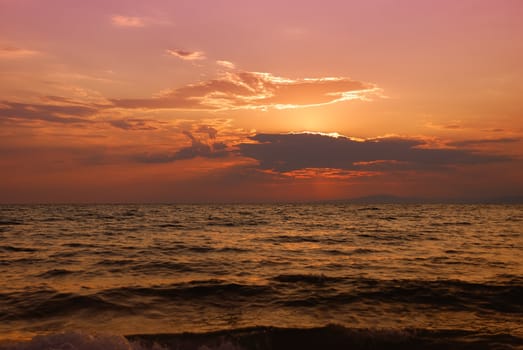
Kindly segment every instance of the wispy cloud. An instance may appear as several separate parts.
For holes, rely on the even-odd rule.
[[[222,67],[230,69],[234,69],[235,68],[235,64],[229,61],[225,60],[218,60],[217,59],[216,64]]]
[[[330,77],[295,79],[275,76],[270,73],[245,72],[228,72],[224,73],[216,79],[205,81],[164,92],[161,96],[149,99],[128,99],[112,100],[116,106],[126,108],[160,108],[194,110],[223,110],[256,109],[266,110],[270,108],[279,109],[290,109],[326,105],[355,99],[366,100],[374,96],[381,96],[381,90],[374,84],[357,81],[346,77]]]
[[[137,28],[141,27],[145,27],[146,23],[146,19],[142,17],[136,17],[119,15],[115,15],[111,17],[111,20],[112,24],[118,27],[133,27]]]
[[[39,54],[39,52],[37,51],[25,49],[13,46],[3,46],[5,47],[0,47],[0,58],[13,59],[30,57]]]
[[[206,58],[204,52],[200,51],[190,51],[175,49],[167,49],[166,51],[168,54],[183,60],[189,61],[202,60]]]
[[[465,128],[462,124],[462,122],[458,120],[459,121],[453,121],[449,123],[443,124],[441,124],[430,122],[425,123],[425,127],[433,129],[446,130],[451,130],[460,131],[464,129]]]
[[[139,28],[156,25],[163,26],[169,26],[174,23],[169,20],[164,18],[152,17],[133,16],[117,15],[113,15],[111,18],[111,22],[114,26],[119,27],[126,28],[124,27],[133,28]]]
[[[108,121],[109,124],[114,127],[123,130],[132,130],[151,131],[156,130],[159,128],[155,125],[157,122],[153,120],[142,119],[132,118],[128,118],[126,119],[113,119]]]
[[[4,119],[19,120],[35,120],[65,124],[83,124],[93,122],[88,118],[98,112],[98,109],[93,107],[77,105],[58,105],[30,104],[2,101],[0,105],[0,120]]]

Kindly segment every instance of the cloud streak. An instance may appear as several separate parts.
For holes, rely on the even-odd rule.
[[[35,120],[57,123],[66,124],[91,123],[92,121],[87,118],[97,113],[98,109],[93,107],[77,105],[54,105],[32,104],[18,103],[14,102],[0,101],[0,119],[12,119]]]
[[[115,15],[111,17],[111,21],[114,26],[121,27],[125,27],[138,28],[145,27],[146,23],[145,19],[141,17],[136,17],[119,15]]]
[[[128,108],[169,109],[215,111],[250,109],[266,110],[271,109],[288,109],[310,107],[331,104],[355,99],[364,100],[380,95],[381,90],[373,84],[358,81],[343,77],[331,77],[295,79],[280,77],[267,73],[266,72],[230,72],[224,73],[216,79],[205,81],[168,91],[158,97],[147,99],[117,99],[112,101],[117,107]]]
[[[187,61],[191,61],[202,60],[206,58],[204,52],[200,51],[188,51],[176,49],[168,49],[167,48],[166,53],[177,58]]]
[[[5,47],[0,47],[0,58],[9,59],[14,59],[30,57],[39,54],[39,52],[37,51],[20,48],[12,46],[3,46]]]
[[[148,131],[157,130],[158,128],[153,125],[154,121],[150,120],[131,118],[126,119],[117,119],[109,120],[108,123],[112,126],[119,129],[124,130],[135,130]]]
[[[232,69],[236,68],[235,64],[229,61],[225,60],[218,60],[217,59],[216,64],[220,66],[228,69]]]

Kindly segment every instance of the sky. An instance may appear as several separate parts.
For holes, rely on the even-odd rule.
[[[335,200],[380,195],[438,199],[474,200],[523,195],[523,0],[323,0],[254,1],[236,0],[0,0],[0,203],[141,202],[269,202]]]

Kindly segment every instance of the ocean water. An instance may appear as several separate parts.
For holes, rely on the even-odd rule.
[[[0,205],[0,349],[477,349],[502,349],[523,348],[523,205],[392,205],[316,204],[238,205]]]

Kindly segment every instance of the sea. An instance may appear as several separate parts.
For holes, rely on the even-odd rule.
[[[378,204],[314,203],[310,204],[137,205],[0,205],[0,349],[114,349],[201,349],[505,349],[523,349],[523,205]]]

